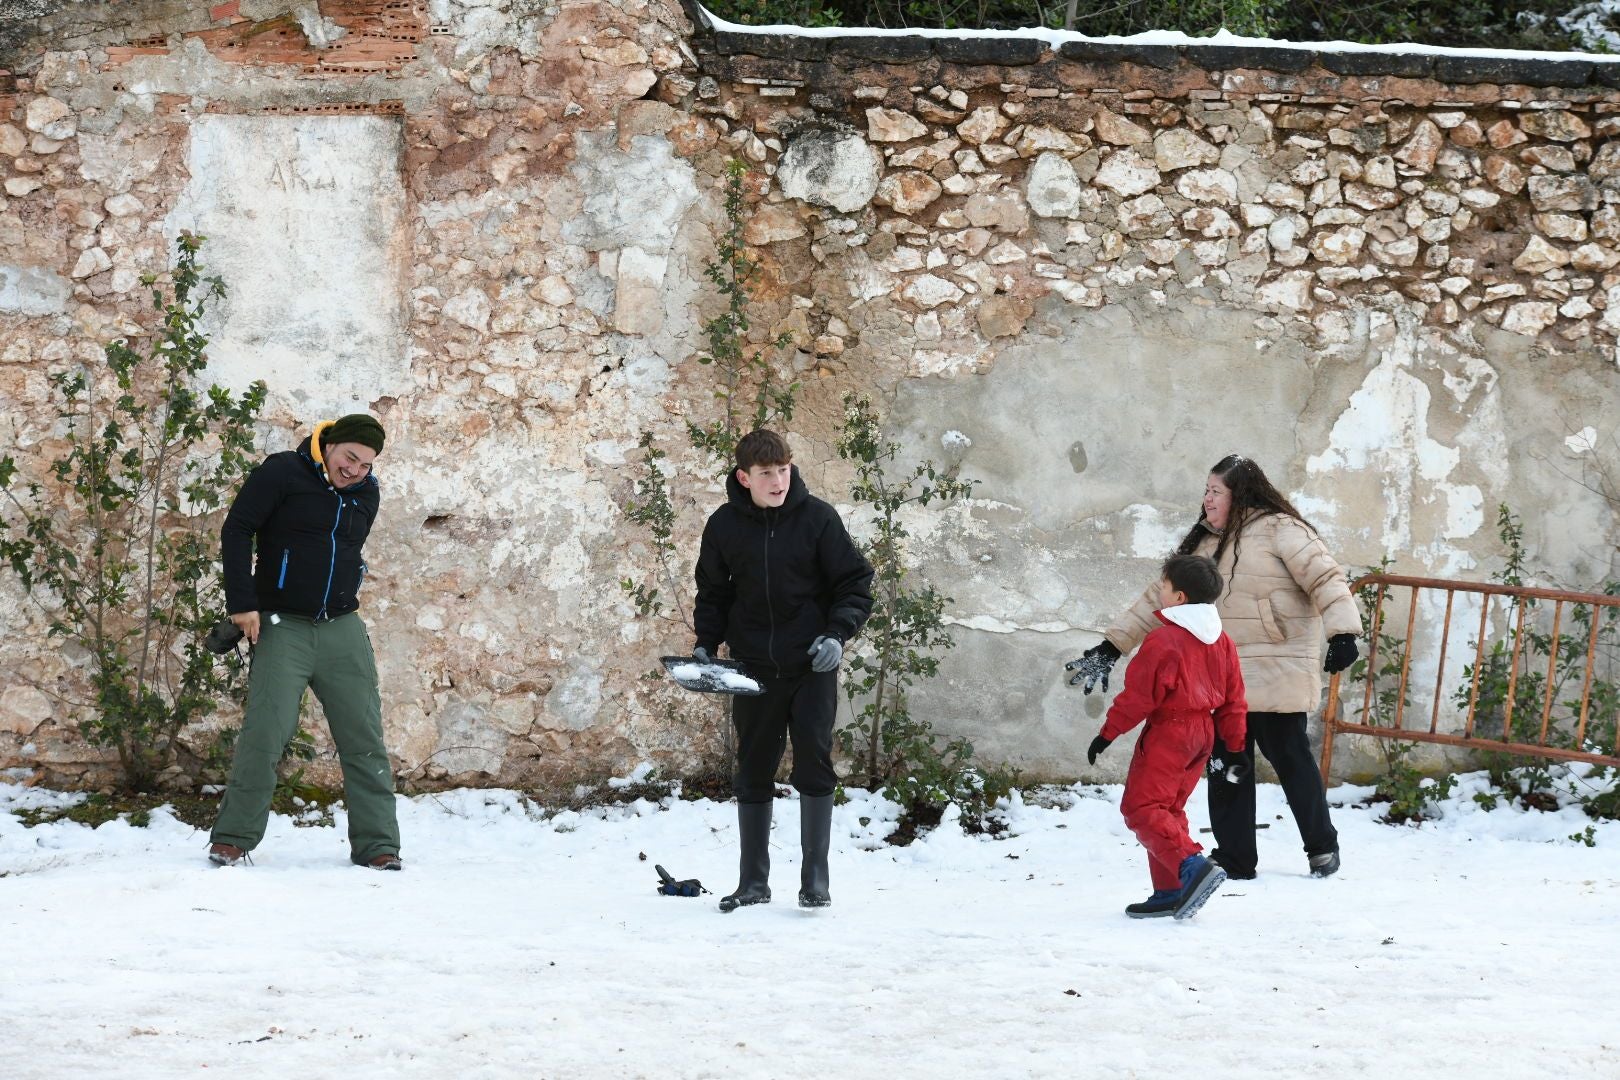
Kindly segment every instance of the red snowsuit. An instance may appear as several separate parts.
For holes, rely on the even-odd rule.
[[[1180,889],[1179,866],[1186,857],[1203,850],[1192,840],[1184,807],[1203,772],[1218,730],[1224,745],[1236,754],[1245,749],[1247,707],[1237,652],[1209,605],[1188,605],[1208,607],[1212,623],[1206,626],[1220,635],[1209,645],[1159,611],[1155,613],[1163,624],[1148,634],[1126,669],[1124,686],[1110,707],[1101,735],[1112,741],[1145,720],[1128,773],[1121,808],[1126,823],[1147,850],[1154,890]]]

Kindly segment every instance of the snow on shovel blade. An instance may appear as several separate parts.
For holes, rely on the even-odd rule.
[[[753,696],[765,693],[764,689],[742,664],[735,661],[722,659],[703,663],[690,656],[665,656],[660,658],[664,667],[678,684],[686,689],[697,692]]]

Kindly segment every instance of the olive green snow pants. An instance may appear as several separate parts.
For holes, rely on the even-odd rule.
[[[400,848],[391,766],[383,740],[378,676],[369,637],[358,612],[319,623],[304,617],[281,615],[276,623],[264,615],[258,644],[253,648],[247,700],[228,784],[210,840],[252,851],[263,838],[277,780],[276,767],[297,726],[304,688],[311,688],[323,707],[342,767],[352,861],[361,865],[381,854],[399,854]]]

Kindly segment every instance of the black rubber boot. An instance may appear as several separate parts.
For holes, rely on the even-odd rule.
[[[719,901],[719,911],[729,912],[740,906],[769,903],[772,895],[768,885],[769,869],[769,840],[772,812],[772,802],[738,803],[738,820],[740,843],[739,884],[736,890]]]
[[[832,811],[834,795],[800,796],[802,857],[801,886],[798,903],[801,907],[814,908],[831,906],[828,860]]]
[[[1337,850],[1310,856],[1308,861],[1311,875],[1315,877],[1324,878],[1332,875],[1340,869],[1341,863],[1339,854]]]

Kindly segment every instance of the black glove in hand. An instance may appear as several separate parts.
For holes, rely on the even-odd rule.
[[[1324,667],[1324,671],[1331,674],[1341,672],[1350,666],[1359,657],[1359,648],[1355,634],[1341,633],[1329,638]]]
[[[1094,765],[1098,756],[1110,746],[1112,741],[1099,734],[1091,742],[1087,750],[1088,764]]]
[[[812,657],[811,668],[813,672],[822,673],[833,671],[840,665],[843,653],[842,643],[835,637],[824,635],[816,638],[806,652]]]
[[[1218,778],[1231,783],[1240,783],[1253,772],[1253,753],[1246,750],[1234,752],[1217,746],[1207,763],[1206,772],[1211,781]]]
[[[713,663],[713,659],[707,649],[702,646],[695,646],[692,652],[692,658],[702,664],[709,664]]]
[[[1064,670],[1076,673],[1067,681],[1070,686],[1081,685],[1084,693],[1089,694],[1095,686],[1100,684],[1101,690],[1106,693],[1108,686],[1108,677],[1112,667],[1121,656],[1119,649],[1106,639],[1098,645],[1086,651],[1081,657],[1066,664]]]

